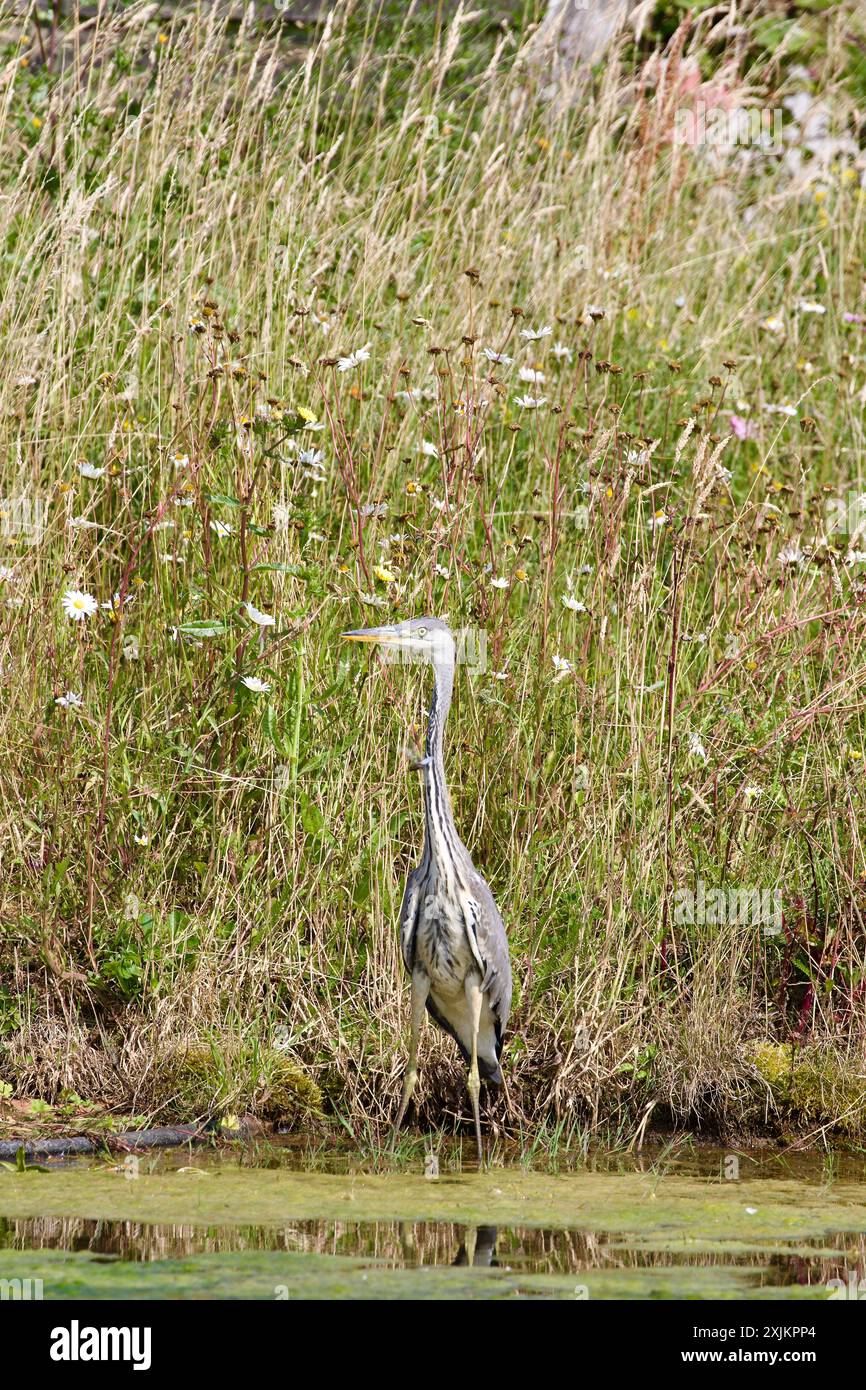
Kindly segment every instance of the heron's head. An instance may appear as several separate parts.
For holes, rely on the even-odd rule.
[[[454,641],[448,625],[440,619],[429,617],[423,617],[392,625],[344,632],[340,635],[344,640],[377,644],[388,651],[403,653],[408,660],[454,663],[455,655]]]

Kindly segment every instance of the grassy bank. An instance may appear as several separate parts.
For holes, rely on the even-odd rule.
[[[578,90],[550,90],[529,13],[339,4],[306,28],[180,8],[169,23],[149,5],[102,10],[58,30],[5,17],[2,82],[3,466],[0,968],[0,1073],[10,1102],[89,1103],[185,1119],[212,1111],[384,1121],[399,1096],[407,1018],[395,928],[404,878],[421,844],[421,798],[403,750],[424,729],[425,672],[378,664],[340,647],[340,630],[432,611],[485,642],[486,670],[460,669],[447,754],[456,818],[509,926],[516,989],[502,1124],[639,1128],[655,1123],[861,1131],[864,1123],[864,561],[857,500],[863,484],[866,305],[858,7],[759,6],[746,32],[662,6],[638,45],[632,38]],[[678,144],[677,119],[697,102],[784,111],[784,140],[767,148]],[[463,1077],[451,1044],[427,1035],[420,1107],[431,1122],[464,1108]],[[816,154],[783,100],[803,91],[826,99],[839,150]]]

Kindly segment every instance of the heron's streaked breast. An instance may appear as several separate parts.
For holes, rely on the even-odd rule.
[[[442,891],[443,885],[440,879],[435,892],[422,895],[415,938],[415,960],[427,973],[434,988],[442,993],[462,992],[468,973],[478,968],[467,936],[463,909],[458,897]]]

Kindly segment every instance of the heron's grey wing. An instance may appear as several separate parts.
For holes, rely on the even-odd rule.
[[[496,1024],[500,1044],[509,1018],[512,995],[512,978],[508,942],[504,924],[489,887],[477,872],[472,883],[477,906],[472,923],[479,954],[484,964],[482,991],[487,995]]]
[[[420,899],[420,877],[417,870],[413,870],[408,877],[402,903],[400,916],[401,952],[406,970],[411,974],[414,967],[415,937]]]

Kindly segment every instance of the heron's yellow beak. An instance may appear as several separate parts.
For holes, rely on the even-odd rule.
[[[350,630],[340,634],[342,639],[355,642],[374,643],[392,643],[399,640],[397,636],[392,630],[385,628],[374,628],[372,629]]]

